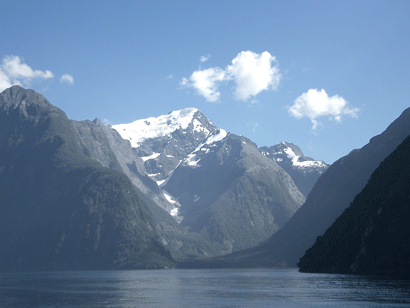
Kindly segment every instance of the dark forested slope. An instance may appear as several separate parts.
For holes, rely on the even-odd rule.
[[[374,172],[365,188],[357,195],[352,203],[322,236],[317,238],[316,242],[301,259],[298,265],[303,272],[357,273],[364,274],[382,274],[405,275],[410,277],[410,228],[409,224],[410,216],[410,136],[390,155],[386,158]]]

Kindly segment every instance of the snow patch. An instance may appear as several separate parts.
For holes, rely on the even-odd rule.
[[[170,211],[170,215],[174,217],[178,216],[179,212],[178,214],[179,210],[179,209],[180,208],[176,207]]]
[[[180,160],[176,167],[172,170],[164,180],[156,181],[157,185],[160,187],[161,187],[165,186],[171,177],[173,173],[178,167],[181,164],[182,160]]]
[[[206,134],[209,134],[209,130],[204,127],[197,119],[194,119],[193,122],[193,127],[194,125],[193,131],[196,132],[202,132]]]
[[[211,150],[208,148],[201,149],[205,145],[211,146],[209,147],[216,146],[214,143],[215,143],[222,140],[227,136],[227,132],[223,129],[219,129],[216,134],[209,136],[204,143],[200,143],[194,151],[190,153],[184,161],[187,165],[194,167],[198,167],[202,166],[197,163],[201,160],[197,158],[197,152],[201,150],[201,151],[205,151],[205,154],[209,152]]]
[[[131,123],[125,124],[112,125],[112,128],[118,131],[122,138],[130,141],[133,148],[140,147],[140,143],[147,139],[156,138],[166,136],[171,134],[178,129],[186,129],[193,119],[194,114],[199,110],[195,108],[187,108],[177,111],[173,111],[166,115],[162,115],[158,117],[152,117],[145,119],[137,120]],[[198,125],[197,129],[200,129]]]
[[[324,162],[320,161],[306,161],[300,162],[298,161],[300,157],[301,156],[296,155],[291,148],[287,147],[289,148],[285,148],[284,151],[287,155],[288,158],[291,159],[293,165],[300,168],[320,167],[324,167],[326,166]]]
[[[176,204],[177,202],[178,201],[174,199],[168,192],[163,189],[162,191],[164,195],[168,202],[170,202],[172,204]]]
[[[154,159],[161,155],[161,153],[153,153],[153,154],[149,156],[141,157],[141,158],[144,162],[148,160]]]
[[[167,183],[164,183],[168,180],[166,179],[162,180],[156,181],[157,185],[160,187],[165,185]]]
[[[193,153],[189,154],[185,160],[185,163],[189,165],[189,166],[196,167],[200,167],[200,165],[198,165],[198,163],[200,160],[201,159],[197,159],[197,154]]]
[[[227,136],[227,132],[225,130],[221,129],[219,129],[217,134],[211,136],[206,140],[205,144],[211,144],[222,140]]]

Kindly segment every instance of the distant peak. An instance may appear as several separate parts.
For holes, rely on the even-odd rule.
[[[272,147],[276,152],[283,151],[290,151],[286,149],[290,149],[293,152],[298,156],[300,157],[304,157],[304,155],[300,148],[294,144],[288,142],[282,141],[282,142]]]

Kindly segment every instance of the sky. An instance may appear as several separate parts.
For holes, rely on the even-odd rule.
[[[191,107],[197,108],[218,127],[249,138],[259,146],[272,146],[283,141],[298,145],[305,155],[331,164],[354,149],[363,147],[374,136],[383,132],[410,104],[410,1],[308,1],[151,1],[17,1],[3,1],[0,17],[0,91],[15,84],[37,91],[66,113],[69,118],[77,121],[99,119],[110,125],[132,122],[136,120],[166,114],[171,111]]]

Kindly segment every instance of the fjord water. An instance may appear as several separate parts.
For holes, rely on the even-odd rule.
[[[404,307],[410,305],[410,280],[397,280],[384,277],[300,273],[295,269],[243,269],[221,270],[166,270],[120,271],[47,272],[15,273],[0,273],[0,307]]]

